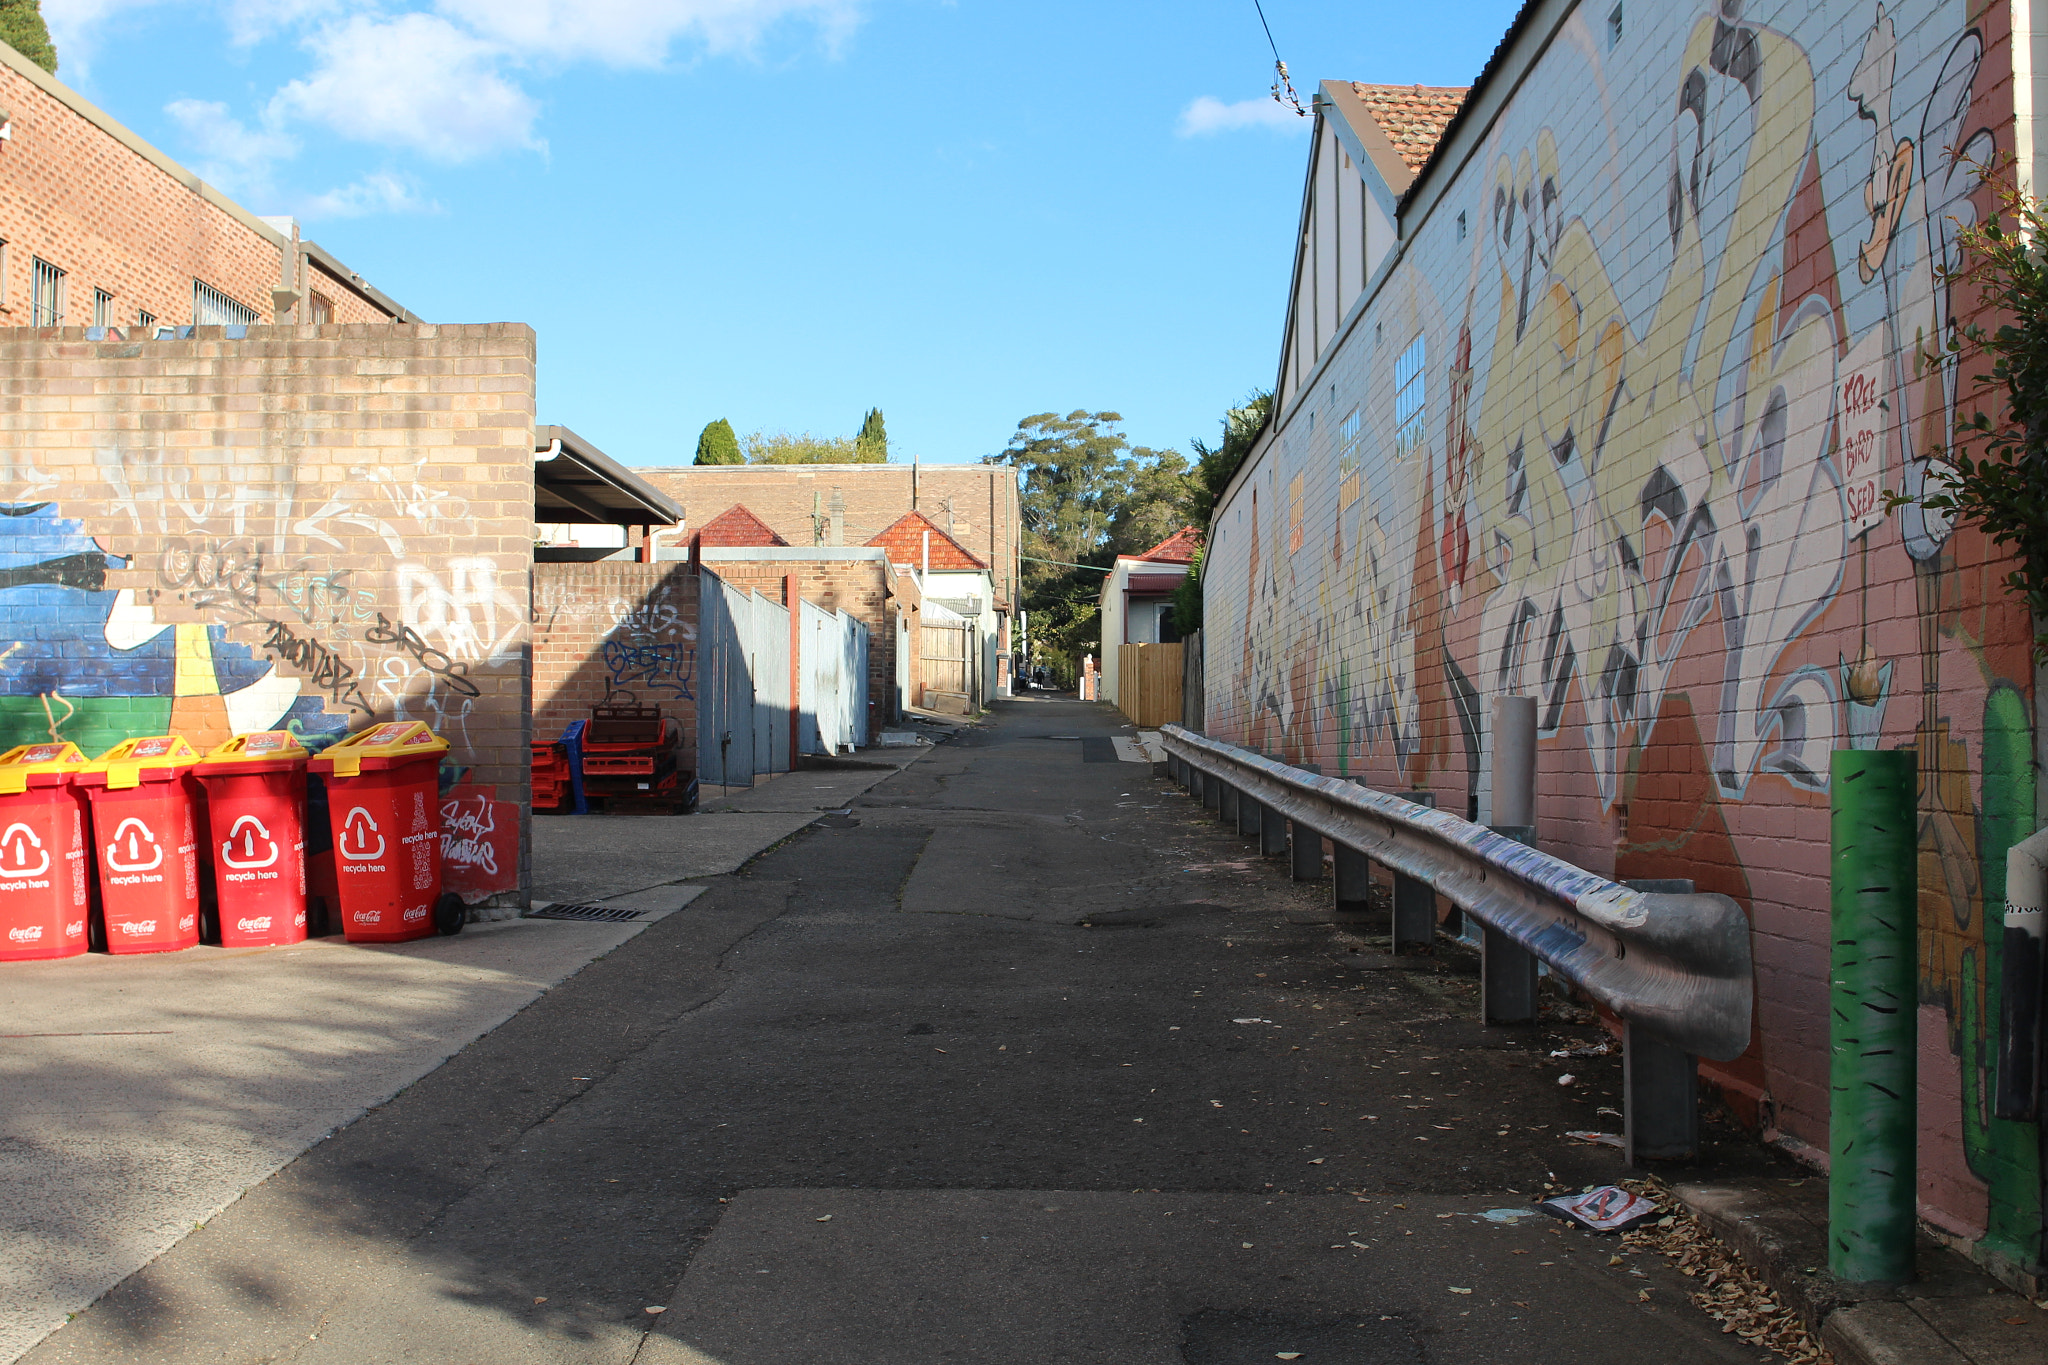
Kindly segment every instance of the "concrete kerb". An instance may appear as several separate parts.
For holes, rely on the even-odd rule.
[[[1851,1284],[1827,1275],[1826,1177],[1817,1175],[1798,1188],[1767,1181],[1678,1183],[1669,1187],[1671,1195],[1742,1259],[1832,1352],[1840,1365],[1991,1365],[2048,1359],[2048,1299],[2032,1304],[1955,1251],[1923,1233],[1918,1246],[1918,1279],[1905,1286]]]

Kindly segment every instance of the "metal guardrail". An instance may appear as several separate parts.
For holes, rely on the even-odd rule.
[[[1631,1025],[1688,1053],[1723,1060],[1738,1057],[1749,1045],[1754,994],[1748,924],[1738,904],[1722,894],[1642,891],[1618,884],[1455,816],[1344,780],[1326,778],[1169,724],[1160,732],[1177,780],[1189,786],[1190,770],[1214,779],[1232,803],[1248,800],[1297,826],[1432,888],[1488,929],[1489,950],[1499,936],[1526,951]],[[1279,851],[1269,829],[1261,840],[1268,853]],[[1204,802],[1229,815],[1221,800]]]

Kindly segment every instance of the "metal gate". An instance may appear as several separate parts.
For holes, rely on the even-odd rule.
[[[800,719],[803,752],[829,754],[866,744],[869,635],[866,625],[842,612],[828,611],[808,601],[801,602],[802,641]]]
[[[788,609],[755,593],[743,591],[706,572],[700,594],[698,731],[699,781],[724,786],[750,786],[758,776],[790,770],[789,738],[790,700]]]

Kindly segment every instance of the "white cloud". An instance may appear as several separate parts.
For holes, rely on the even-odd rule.
[[[354,140],[413,148],[436,160],[456,162],[501,149],[539,146],[531,133],[538,106],[500,73],[501,50],[437,16],[413,13],[389,19],[360,15],[316,32],[306,43],[318,59],[314,72],[281,88],[270,103],[271,115],[303,117]]]
[[[435,9],[524,57],[548,60],[592,59],[613,66],[657,66],[677,41],[694,41],[713,53],[748,50],[778,24],[805,20],[817,26],[830,44],[851,31],[860,14],[857,0],[438,0]]]
[[[1228,104],[1207,95],[1194,99],[1181,113],[1177,130],[1180,137],[1194,137],[1252,128],[1291,132],[1303,131],[1309,127],[1309,121],[1270,97],[1241,100]]]
[[[295,156],[298,144],[289,135],[271,128],[251,129],[232,116],[224,103],[183,98],[166,106],[165,110],[184,132],[186,144],[195,150],[199,161],[195,168],[205,180],[231,192],[266,186],[273,163]]]
[[[301,206],[300,216],[308,220],[355,217],[378,213],[435,213],[440,211],[440,206],[419,196],[412,184],[402,177],[386,172],[376,172],[365,175],[349,185],[330,190],[307,201]]]

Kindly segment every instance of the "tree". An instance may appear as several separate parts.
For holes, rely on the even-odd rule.
[[[1031,635],[1057,673],[1064,677],[1083,654],[1100,650],[1099,594],[1104,573],[1117,555],[1147,549],[1186,523],[1193,491],[1186,459],[1177,452],[1132,447],[1119,429],[1122,418],[1117,412],[1076,410],[1063,416],[1048,411],[1021,420],[1006,450],[986,458],[988,463],[1007,464],[1018,472],[1023,523],[1024,605],[1031,615]]]
[[[1192,504],[1192,518],[1197,524],[1207,526],[1217,503],[1268,421],[1272,406],[1272,392],[1263,390],[1253,391],[1242,406],[1229,409],[1222,420],[1223,434],[1219,444],[1212,448],[1199,439],[1191,441],[1197,460],[1193,477],[1195,492]]]
[[[698,465],[715,465],[740,464],[746,462],[734,432],[728,420],[721,418],[706,425],[700,434],[694,463]]]
[[[1172,596],[1175,629],[1184,638],[1201,629],[1203,624],[1203,588],[1201,577],[1206,551],[1205,547],[1197,552],[1186,575],[1176,587]]]
[[[40,10],[39,0],[0,0],[0,40],[53,75],[58,67],[57,55]]]
[[[856,461],[864,463],[886,463],[888,459],[888,445],[882,411],[878,408],[870,408],[855,439]]]
[[[748,436],[744,443],[747,462],[753,464],[804,464],[872,462],[861,459],[853,439],[844,437],[816,437],[807,432],[795,436],[785,431],[771,433],[756,431]]]

